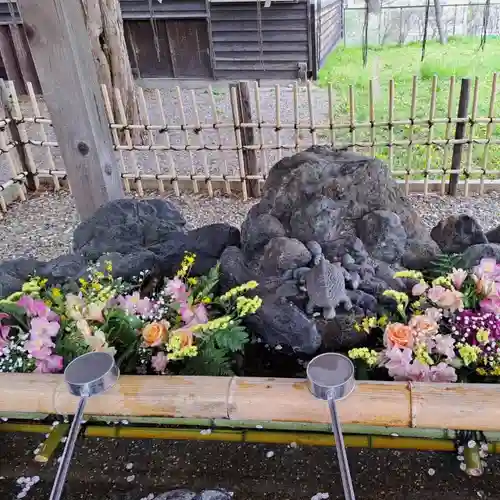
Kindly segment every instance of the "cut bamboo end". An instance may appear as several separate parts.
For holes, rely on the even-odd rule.
[[[300,379],[204,377],[123,376],[112,390],[104,395],[93,398],[88,402],[87,414],[97,416],[152,417],[215,419],[227,419],[235,421],[302,422],[312,424],[329,424],[330,416],[326,402],[316,399],[309,393],[306,381]],[[434,429],[444,427],[454,429],[494,431],[500,430],[500,407],[497,402],[500,395],[500,387],[495,385],[471,384],[448,384],[388,382],[359,382],[351,397],[337,403],[342,424]],[[21,413],[72,414],[77,406],[77,399],[68,394],[62,375],[2,374],[0,378],[0,413]]]

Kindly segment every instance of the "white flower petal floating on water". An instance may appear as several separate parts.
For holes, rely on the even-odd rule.
[[[428,470],[428,475],[430,476],[434,476],[436,471],[434,470],[436,469],[430,468]]]
[[[312,498],[311,496],[311,500],[325,500],[329,499],[329,494],[327,493],[323,493],[319,492],[321,493],[316,493]]]
[[[274,452],[273,451],[269,451],[266,453],[266,457],[268,458],[272,458],[274,456]]]
[[[211,429],[204,429],[200,431],[200,434],[203,435],[209,435],[213,432],[212,431]]]
[[[126,465],[126,469],[129,470],[131,470],[133,467],[133,463],[127,463]]]
[[[135,475],[131,475],[126,478],[127,482],[129,482],[129,483],[134,481],[135,479]]]

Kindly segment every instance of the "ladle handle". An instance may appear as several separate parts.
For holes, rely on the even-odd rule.
[[[49,500],[60,500],[66,480],[66,478],[80,428],[87,397],[84,396],[80,399],[77,411],[74,416],[70,429],[67,441],[65,446],[60,464],[58,469]]]
[[[344,492],[344,496],[346,500],[355,500],[355,496],[348,462],[340,423],[333,394],[328,394],[328,403],[331,415],[333,435],[334,435],[341,476]]]

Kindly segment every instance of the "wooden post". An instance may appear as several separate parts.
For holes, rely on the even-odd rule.
[[[246,176],[258,175],[259,173],[256,150],[244,148],[247,146],[255,146],[253,127],[242,127],[241,132],[243,152],[243,156]],[[240,123],[252,124],[252,116],[250,100],[250,91],[249,82],[241,81],[236,84],[230,84],[230,88],[235,87],[237,96],[238,106],[238,114]],[[260,197],[260,187],[258,179],[251,179],[247,181],[248,193],[253,197]]]
[[[122,185],[102,96],[93,59],[83,11],[80,0],[19,0],[18,4],[46,103],[52,119],[78,212],[82,219],[87,218],[106,202],[123,197]]]
[[[462,156],[463,144],[454,144],[452,158],[451,167],[452,171],[457,170],[456,174],[453,171],[450,175],[448,190],[448,194],[455,197],[457,194],[461,163]],[[457,113],[457,118],[461,118],[466,119],[468,115],[468,111],[470,92],[471,80],[468,78],[463,78],[461,84],[461,88]],[[456,124],[455,139],[459,140],[465,138],[466,127],[467,123],[465,121]]]

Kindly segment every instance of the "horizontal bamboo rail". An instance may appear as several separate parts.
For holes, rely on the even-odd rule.
[[[106,394],[90,399],[86,411],[89,415],[129,417],[160,417],[206,419],[225,419],[243,421],[302,422],[312,424],[328,424],[330,419],[326,403],[315,399],[309,392],[305,381],[298,379],[274,379],[266,378],[123,376],[115,387]],[[434,429],[439,428],[497,431],[500,427],[500,386],[481,384],[450,384],[379,382],[359,382],[353,394],[339,404],[340,418],[344,424]],[[76,399],[67,393],[62,375],[14,374],[0,374],[0,414],[13,413],[72,414],[76,407]]]

